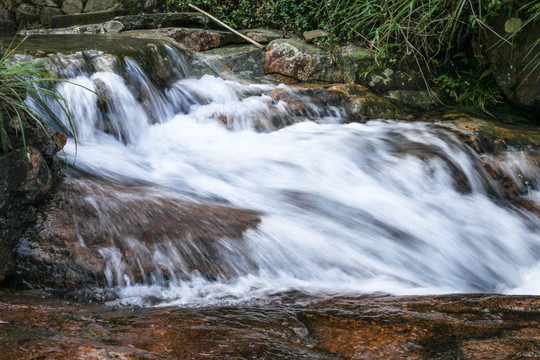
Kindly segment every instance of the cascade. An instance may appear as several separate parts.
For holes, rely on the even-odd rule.
[[[467,292],[488,292],[540,294],[540,219],[508,202],[484,168],[481,157],[457,137],[450,127],[431,123],[374,120],[366,123],[346,123],[345,109],[293,93],[287,85],[234,82],[209,75],[195,77],[185,56],[167,45],[150,47],[150,57],[118,56],[105,67],[104,58],[87,52],[78,61],[55,61],[55,72],[71,79],[56,88],[66,100],[77,128],[77,142],[70,141],[65,149],[66,161],[80,173],[66,180],[85,189],[84,196],[71,200],[81,212],[92,212],[91,222],[73,212],[81,247],[93,247],[104,260],[103,287],[114,289],[118,303],[196,305],[251,300],[290,290],[341,295],[380,292],[400,294],[421,294]],[[527,201],[540,202],[540,173],[520,152],[508,150],[504,165],[527,179]],[[301,109],[271,95],[278,92],[298,97]],[[187,232],[177,224],[190,222],[189,213],[195,217],[200,231]],[[238,216],[245,226],[235,228],[228,217]]]

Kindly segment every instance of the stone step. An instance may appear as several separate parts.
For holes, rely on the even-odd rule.
[[[102,23],[113,19],[118,16],[123,14],[122,12],[115,10],[109,11],[104,11],[84,13],[78,13],[66,15],[62,15],[52,16],[50,20],[50,28],[64,28],[73,26],[78,25],[84,25]]]
[[[212,22],[212,21],[202,14],[190,12],[174,13],[161,13],[134,15],[126,15],[120,11],[99,11],[101,12],[84,13],[80,13],[68,15],[63,15],[53,16],[50,21],[51,28],[65,28],[80,25],[98,24],[113,20],[118,21],[124,25],[124,30],[129,30],[152,29],[167,27],[182,27],[212,29],[220,29],[220,27]]]

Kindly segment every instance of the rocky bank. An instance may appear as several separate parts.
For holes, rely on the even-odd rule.
[[[269,299],[267,303],[207,308],[163,308],[147,309],[78,302],[72,299],[84,295],[80,289],[145,281],[153,277],[168,278],[171,269],[152,269],[144,264],[145,254],[137,252],[137,244],[127,241],[132,233],[147,239],[156,250],[168,245],[160,241],[167,234],[182,240],[181,251],[192,255],[195,262],[173,270],[178,277],[197,269],[209,280],[231,273],[230,263],[198,253],[193,245],[204,246],[208,255],[221,245],[217,239],[225,237],[241,243],[243,233],[258,226],[261,214],[251,210],[198,202],[193,199],[166,199],[157,192],[141,201],[140,193],[149,194],[144,184],[120,185],[93,179],[82,181],[75,175],[62,184],[58,156],[61,145],[29,126],[30,145],[26,155],[19,145],[2,155],[0,165],[0,280],[13,287],[54,288],[67,298],[41,291],[0,290],[0,359],[40,359],[83,358],[91,359],[262,358],[348,359],[401,358],[435,359],[540,358],[539,299],[533,296],[465,295],[410,297],[371,295],[353,298],[305,299],[302,294],[285,294],[278,300]],[[165,40],[190,52],[190,62],[199,74],[214,71],[233,78],[296,82],[287,92],[280,88],[265,95],[292,108],[286,121],[277,117],[269,130],[276,130],[310,114],[303,97],[315,98],[321,104],[343,108],[348,121],[364,122],[375,118],[432,121],[451,129],[483,157],[486,173],[491,177],[493,193],[517,208],[525,216],[540,216],[540,209],[524,197],[529,182],[540,177],[539,128],[496,123],[458,112],[433,112],[440,106],[424,93],[419,77],[410,66],[382,68],[363,76],[376,62],[368,50],[352,46],[342,47],[337,53],[297,38],[284,38],[280,32],[247,29],[244,34],[267,45],[265,52],[246,44],[242,39],[217,29],[197,14],[157,14],[163,2],[89,1],[76,0],[54,1],[5,1],[0,7],[7,22],[24,19],[50,25],[74,25],[55,29],[37,29],[35,33],[119,33],[123,36]],[[137,256],[143,262],[127,271],[129,279],[115,277],[114,269],[107,269],[107,261],[116,254],[99,252],[106,243],[113,242],[124,257]],[[535,114],[538,83],[533,81],[522,95],[508,89],[507,98]],[[535,170],[526,174],[504,164],[505,149],[520,148]],[[97,209],[85,195],[106,198],[111,191],[123,197],[99,209],[111,226],[102,229],[96,225]],[[74,57],[90,66],[110,65],[114,69],[114,54],[76,52]],[[14,144],[20,140],[15,126],[10,134]],[[453,180],[466,191],[459,172]],[[151,14],[131,16],[142,8]],[[520,80],[513,77],[508,82],[513,88]],[[154,70],[167,82],[166,71]],[[229,261],[235,261],[233,246]],[[498,57],[494,64],[506,61]],[[178,220],[171,226],[170,217]]]

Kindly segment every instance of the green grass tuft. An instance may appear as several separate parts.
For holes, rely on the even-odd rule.
[[[25,121],[30,121],[37,125],[48,137],[52,138],[49,124],[69,136],[73,136],[76,140],[76,127],[71,117],[65,101],[61,96],[54,91],[54,85],[59,81],[67,81],[54,77],[43,65],[44,59],[33,59],[29,61],[13,61],[12,57],[26,37],[16,44],[16,38],[13,39],[9,47],[1,53],[0,63],[0,143],[3,154],[7,152],[13,147],[9,142],[8,129],[11,120],[17,123],[16,127],[20,133],[23,149],[27,149],[27,138],[25,134]],[[67,127],[51,109],[47,103],[51,100],[59,105],[68,120]]]

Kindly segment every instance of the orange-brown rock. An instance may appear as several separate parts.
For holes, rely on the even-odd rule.
[[[190,308],[120,308],[94,304],[83,304],[56,298],[41,292],[11,292],[3,289],[0,293],[0,360],[23,359],[209,359],[223,358],[250,359],[501,359],[539,358],[540,350],[540,298],[531,296],[474,295],[424,296],[383,296],[369,295],[352,298],[336,298],[324,300],[307,299],[299,294],[285,294],[280,301],[260,305],[244,304],[237,306]]]
[[[232,243],[240,243],[244,231],[257,226],[260,221],[260,214],[254,211],[192,201],[166,196],[161,192],[140,187],[121,186],[95,180],[80,180],[72,179],[62,184],[57,194],[50,204],[39,212],[36,226],[21,239],[16,250],[16,266],[17,281],[39,287],[68,288],[102,285],[105,281],[106,272],[110,270],[112,278],[107,279],[110,285],[124,283],[126,275],[132,283],[142,281],[150,276],[168,277],[172,271],[176,277],[184,277],[196,271],[210,278],[230,274],[234,265],[234,253],[228,261],[220,258],[222,247],[227,247],[218,240],[226,239]],[[156,254],[166,263],[163,268],[155,264]],[[123,274],[117,273],[114,265],[121,263]],[[181,262],[171,261],[173,257],[182,258]]]

